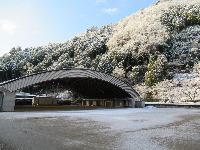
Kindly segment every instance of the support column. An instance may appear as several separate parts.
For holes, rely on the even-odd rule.
[[[97,101],[94,100],[93,102],[93,106],[97,106]]]
[[[135,108],[135,100],[132,98],[128,98],[129,104],[130,107]]]
[[[145,106],[145,101],[141,100],[142,101],[136,101],[135,103],[135,107],[138,108],[144,108]]]
[[[2,111],[3,103],[3,101],[4,93],[0,91],[0,111]]]
[[[84,101],[82,99],[81,106],[84,106]]]
[[[88,99],[86,102],[86,106],[90,106]]]
[[[3,95],[0,97],[4,97],[2,99],[1,106],[2,104],[1,109],[0,111],[9,111],[7,112],[11,111],[14,111],[15,104],[15,100],[16,94],[14,92],[10,92],[1,87],[0,86],[0,91],[4,94],[0,94]]]

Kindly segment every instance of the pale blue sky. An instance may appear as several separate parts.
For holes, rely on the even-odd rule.
[[[124,17],[129,15],[138,10],[146,7],[152,4],[156,0],[0,0],[0,55],[1,55],[9,51],[12,47],[19,46],[23,48],[27,47],[45,45],[49,43],[63,42],[84,31],[88,28],[94,26],[100,26],[105,25],[111,23],[116,23]]]

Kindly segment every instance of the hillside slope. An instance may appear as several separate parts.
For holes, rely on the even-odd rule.
[[[14,48],[7,54],[0,58],[0,68],[1,72],[0,81],[1,81],[40,71],[73,67],[78,68],[88,68],[115,75],[120,77],[124,77],[137,87],[145,99],[144,88],[149,90],[145,92],[155,98],[165,97],[158,94],[169,93],[158,88],[163,84],[168,85],[180,74],[192,74],[194,71],[194,66],[199,66],[200,56],[200,0],[170,0],[161,0],[148,8],[142,9],[135,13],[123,19],[118,23],[114,25],[108,25],[101,28],[94,27],[64,43],[51,44],[39,47],[22,49],[20,48]],[[180,82],[177,86],[187,86]],[[200,68],[200,67],[196,67],[197,75]],[[197,87],[200,85],[196,84],[190,87]],[[170,96],[164,99],[170,100]],[[152,92],[153,88],[156,91]]]

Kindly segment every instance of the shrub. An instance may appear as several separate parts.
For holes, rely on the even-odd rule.
[[[159,100],[154,98],[154,93],[152,91],[148,91],[147,94],[146,92],[144,98],[146,102],[159,102]]]
[[[131,73],[130,73],[129,77],[133,82],[135,84],[144,82],[144,77],[145,73],[147,70],[148,69],[144,66],[134,66],[132,69]]]
[[[167,69],[167,60],[165,56],[163,55],[159,55],[157,56],[151,56],[150,59],[148,66],[147,71],[145,74],[145,84],[149,86],[153,86],[154,85],[158,82],[161,81],[166,78],[167,74],[168,74]]]

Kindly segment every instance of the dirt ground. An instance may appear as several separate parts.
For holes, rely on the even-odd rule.
[[[155,108],[133,109],[130,108],[126,109],[108,109],[65,111],[28,112],[18,112],[0,113],[0,150],[90,150],[88,149],[97,150],[119,150],[123,149],[128,150],[173,150],[199,150],[200,146],[200,109],[162,108]]]

